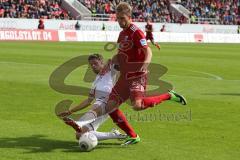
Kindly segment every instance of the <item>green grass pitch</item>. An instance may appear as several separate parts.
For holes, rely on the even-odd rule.
[[[121,147],[119,141],[112,140],[101,142],[96,149],[89,153],[79,152],[78,145],[72,128],[68,127],[55,116],[54,112],[55,104],[64,99],[74,100],[74,105],[87,97],[62,94],[50,89],[48,82],[49,77],[55,68],[72,58],[81,55],[86,55],[93,52],[103,53],[105,58],[110,57],[112,53],[104,51],[103,47],[105,43],[71,43],[35,42],[0,42],[0,160],[28,160],[32,159],[47,160],[66,159],[71,160],[106,159],[126,160],[130,159],[153,160],[238,160],[240,156],[240,111],[239,107],[240,97],[240,44],[205,44],[163,43],[161,51],[151,46],[153,50],[153,62],[162,64],[169,69],[162,79],[173,84],[177,91],[185,95],[189,104],[185,107],[172,102],[165,102],[154,108],[138,113],[132,110],[126,103],[121,108],[130,117],[130,121],[141,138],[141,143],[126,147]],[[81,82],[87,66],[74,70],[66,80],[66,84],[83,85],[91,85]],[[99,130],[108,131],[115,127],[110,119]],[[159,117],[155,119],[145,118],[153,113]]]

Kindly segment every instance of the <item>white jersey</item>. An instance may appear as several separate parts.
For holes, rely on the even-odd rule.
[[[92,89],[90,91],[90,96],[94,97],[95,100],[94,104],[102,109],[104,109],[104,107],[106,104],[108,99],[116,80],[117,72],[111,64],[107,71],[103,74],[98,74],[95,79],[95,80],[92,85]],[[93,122],[89,124],[85,125],[85,126],[89,128],[89,130],[97,130],[100,125],[105,122],[108,117],[108,113],[104,115],[99,117]],[[85,121],[84,116],[82,116],[77,123],[77,124],[81,126],[82,121]]]
[[[116,81],[117,72],[112,65],[111,65],[108,71],[106,72],[102,75],[98,74],[96,77],[96,78],[92,85],[91,92],[90,90],[90,95],[94,97],[96,101],[97,102],[101,102],[106,103],[108,99],[114,85]]]

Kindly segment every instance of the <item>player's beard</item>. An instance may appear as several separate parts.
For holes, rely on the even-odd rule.
[[[96,68],[92,68],[92,69],[95,74],[99,74],[103,69],[105,67],[101,66],[103,67]]]
[[[131,22],[127,22],[123,25],[119,24],[122,29],[127,29]]]
[[[119,23],[119,25],[123,30],[125,28],[126,24],[124,24],[124,25]]]

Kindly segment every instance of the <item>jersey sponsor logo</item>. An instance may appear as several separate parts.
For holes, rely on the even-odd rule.
[[[122,41],[119,45],[119,50],[122,51],[127,51],[133,47],[133,42],[129,40],[125,41]]]
[[[146,39],[141,39],[140,42],[142,46],[146,46],[147,44],[147,43]]]

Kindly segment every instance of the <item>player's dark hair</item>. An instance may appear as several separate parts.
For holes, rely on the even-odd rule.
[[[97,59],[98,60],[103,61],[103,56],[101,54],[95,53],[90,55],[89,54],[88,61],[89,61],[93,59]]]

